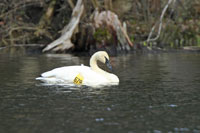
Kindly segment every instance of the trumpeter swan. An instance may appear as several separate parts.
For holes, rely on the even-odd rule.
[[[119,79],[116,75],[107,72],[98,67],[97,62],[98,61],[99,61],[105,64],[110,68],[111,68],[110,62],[109,61],[109,57],[106,51],[100,51],[95,53],[94,53],[90,59],[90,67],[82,65],[78,66],[67,66],[53,69],[53,70],[41,74],[41,77],[36,78],[36,80],[38,80],[42,81],[46,83],[55,84],[72,84],[70,83],[81,85],[95,86],[98,85],[116,85],[119,83]]]

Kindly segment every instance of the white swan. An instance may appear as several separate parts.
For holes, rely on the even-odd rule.
[[[90,67],[82,65],[80,66],[69,66],[57,68],[47,72],[41,74],[41,77],[36,78],[36,80],[38,80],[42,81],[46,83],[55,84],[70,84],[72,83],[86,85],[90,86],[107,85],[116,85],[119,83],[119,79],[116,75],[107,72],[98,67],[97,62],[98,61],[99,61],[106,64],[110,69],[111,67],[111,66],[109,62],[109,58],[108,54],[104,51],[99,51],[92,55],[92,56],[90,59]]]

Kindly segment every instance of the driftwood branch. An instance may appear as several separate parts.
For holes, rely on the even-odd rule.
[[[167,10],[170,4],[173,2],[175,3],[176,0],[168,0],[168,3],[167,3],[162,11],[162,13],[159,20],[159,27],[157,35],[155,38],[151,38],[154,31],[156,27],[157,22],[153,27],[152,26],[151,32],[150,32],[148,37],[147,42],[154,41],[156,41],[159,37],[161,32],[163,20],[163,18],[165,14],[165,13]]]
[[[74,47],[74,45],[71,41],[71,38],[75,31],[76,33],[77,29],[77,28],[81,17],[83,13],[84,9],[83,1],[82,0],[78,0],[76,5],[74,9],[73,8],[72,17],[68,25],[66,25],[62,31],[61,37],[49,44],[48,45],[48,46],[43,49],[43,52],[50,51],[48,50],[58,51],[62,51],[67,50]]]

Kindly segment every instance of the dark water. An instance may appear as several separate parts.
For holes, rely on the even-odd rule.
[[[161,54],[135,54],[116,57],[111,59],[114,69],[114,73],[118,75],[120,79],[120,85],[101,88],[84,87],[80,88],[65,86],[45,86],[34,80],[41,73],[56,67],[79,64],[83,63],[87,65],[89,58],[85,57],[80,58],[67,55],[26,55],[22,56],[0,55],[0,133],[132,133],[145,132],[149,133],[184,132],[200,133],[200,54],[182,53],[163,53]]]

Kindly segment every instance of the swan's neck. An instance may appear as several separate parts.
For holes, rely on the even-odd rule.
[[[90,66],[92,70],[100,74],[108,79],[108,81],[115,82],[119,82],[119,80],[117,76],[113,74],[107,72],[98,67],[97,63],[98,57],[99,56],[95,54],[91,57],[90,62]]]
[[[95,55],[91,57],[90,62],[90,66],[92,70],[105,76],[109,75],[110,73],[107,72],[98,67],[97,62],[97,57]]]

